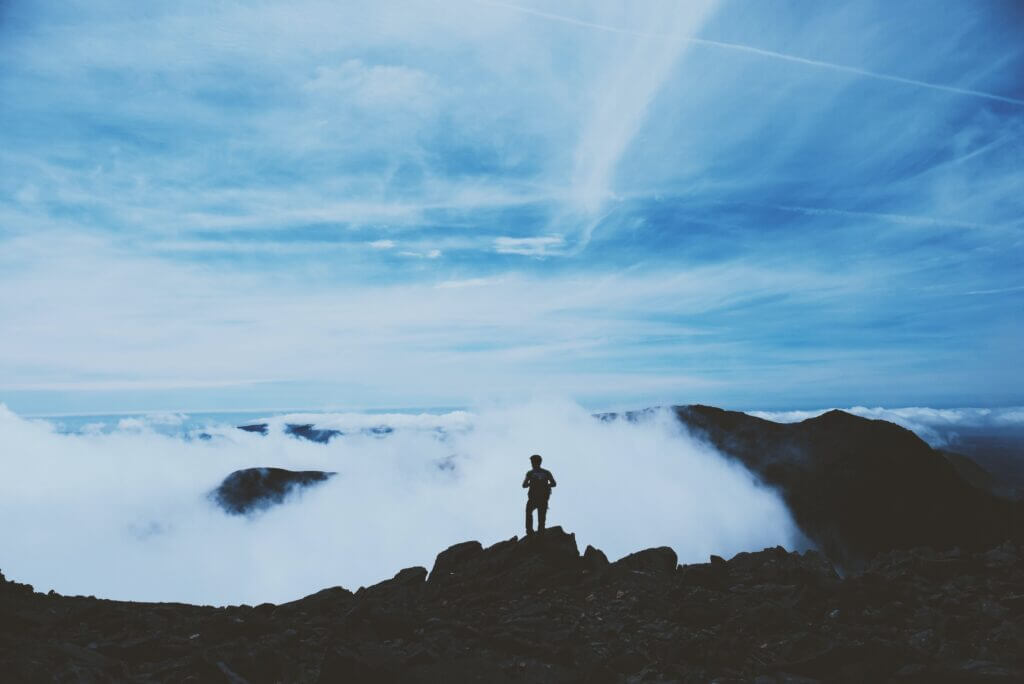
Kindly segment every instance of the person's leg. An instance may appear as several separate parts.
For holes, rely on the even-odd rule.
[[[542,502],[537,505],[538,517],[538,531],[542,532],[545,530],[546,520],[547,506],[547,502]]]
[[[535,502],[528,500],[526,506],[526,534],[529,535],[533,533],[533,520],[532,511],[536,506]]]

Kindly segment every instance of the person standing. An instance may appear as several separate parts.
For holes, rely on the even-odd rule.
[[[533,535],[533,510],[537,510],[538,531],[543,532],[545,528],[547,508],[551,490],[556,484],[551,472],[540,467],[542,456],[535,454],[530,457],[532,469],[527,472],[522,484],[522,488],[528,488],[528,498],[526,506],[526,535]]]

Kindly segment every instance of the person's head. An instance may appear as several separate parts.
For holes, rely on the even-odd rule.
[[[530,457],[530,461],[533,467],[535,468],[539,467],[542,461],[542,457],[538,454],[535,454]]]

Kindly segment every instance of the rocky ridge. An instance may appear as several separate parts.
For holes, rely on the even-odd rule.
[[[859,573],[841,579],[820,553],[790,553],[778,548],[679,567],[672,549],[646,549],[613,563],[591,546],[580,555],[573,535],[554,528],[526,539],[513,538],[484,549],[477,541],[457,544],[439,554],[430,573],[423,567],[406,568],[385,582],[353,592],[336,586],[287,604],[223,607],[124,602],[35,593],[30,586],[0,580],[0,669],[6,681],[163,682],[705,682],[1022,681],[1024,669],[1024,550],[1010,541],[983,552],[900,550],[878,555]]]
[[[675,414],[691,433],[706,440],[722,453],[741,462],[765,484],[779,490],[799,527],[828,558],[847,570],[858,570],[880,552],[921,546],[982,550],[1009,538],[1024,542],[1024,502],[1001,498],[985,487],[987,473],[968,457],[935,450],[909,430],[886,421],[867,419],[836,410],[796,423],[776,423],[742,413],[707,406],[691,405],[673,407]]]

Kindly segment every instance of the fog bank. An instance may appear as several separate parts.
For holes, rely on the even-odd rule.
[[[519,487],[531,453],[541,453],[557,480],[547,521],[576,533],[580,547],[593,543],[612,559],[649,546],[672,545],[683,562],[704,562],[711,553],[723,555],[780,544],[790,548],[802,542],[779,495],[758,485],[750,473],[687,434],[669,412],[655,413],[638,423],[598,420],[574,403],[541,400],[533,403],[435,415],[320,414],[270,417],[267,437],[238,430],[232,425],[211,426],[177,434],[166,434],[167,417],[157,426],[142,418],[122,421],[113,431],[88,430],[62,435],[51,422],[23,419],[0,405],[4,476],[0,481],[0,514],[8,523],[0,534],[0,568],[9,578],[34,584],[37,590],[125,599],[220,604],[282,602],[337,584],[352,589],[386,579],[406,565],[431,565],[437,551],[472,538],[487,544],[522,534],[525,492]],[[338,475],[276,507],[249,517],[227,515],[206,497],[233,470],[256,466],[338,471]],[[327,444],[315,444],[282,433],[286,422],[311,422],[346,432]],[[394,431],[378,435],[365,428],[387,425]]]

